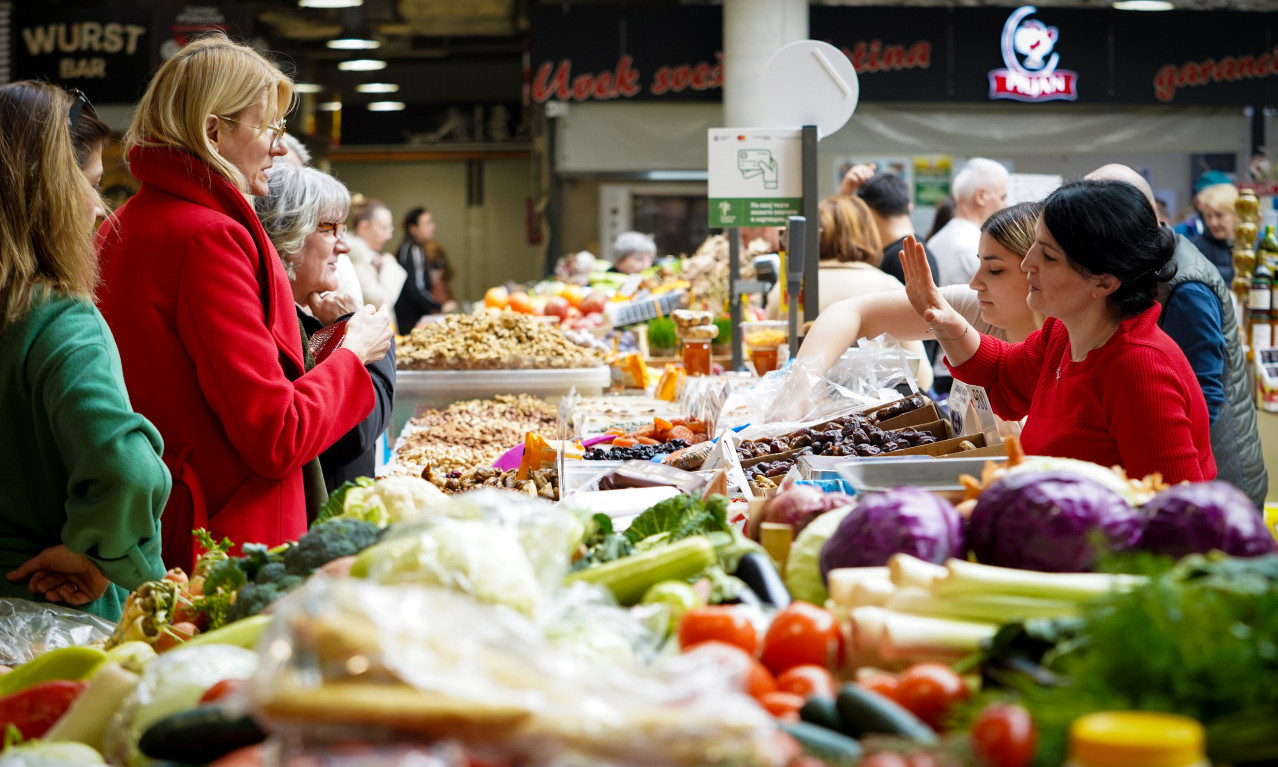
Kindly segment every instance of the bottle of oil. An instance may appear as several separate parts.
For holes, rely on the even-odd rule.
[[[1256,268],[1252,271],[1247,309],[1247,319],[1249,343],[1249,357],[1254,359],[1256,349],[1273,346],[1273,306],[1274,274],[1270,265],[1260,258],[1258,253]]]

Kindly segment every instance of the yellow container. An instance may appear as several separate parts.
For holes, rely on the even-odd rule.
[[[1211,767],[1204,753],[1204,729],[1197,721],[1180,715],[1138,711],[1099,712],[1081,717],[1072,723],[1069,736],[1069,760],[1066,767]]]
[[[1264,521],[1267,528],[1275,538],[1278,538],[1278,502],[1267,502],[1264,506]]]

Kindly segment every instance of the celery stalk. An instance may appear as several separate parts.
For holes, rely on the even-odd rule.
[[[830,571],[827,577],[830,600],[837,607],[851,608],[867,605],[883,605],[895,590],[888,576],[888,567],[862,567],[860,568],[838,568]]]
[[[1049,573],[990,566],[952,559],[947,562],[948,576],[935,582],[933,590],[938,597],[952,597],[963,594],[979,593],[1011,595],[1077,602],[1084,601],[1116,591],[1128,590],[1147,581],[1143,576],[1096,573]]]
[[[1071,601],[979,592],[954,594],[948,597],[940,597],[930,590],[914,587],[899,589],[883,606],[904,613],[968,620],[987,621],[1001,624],[1021,619],[1066,617],[1078,614],[1078,603]]]
[[[889,559],[888,566],[891,579],[894,585],[901,588],[910,587],[920,587],[930,589],[937,580],[944,578],[948,575],[948,570],[943,566],[934,564],[910,555],[897,553]]]

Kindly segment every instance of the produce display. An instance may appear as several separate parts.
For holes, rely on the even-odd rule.
[[[557,422],[557,410],[539,397],[520,395],[499,395],[491,399],[458,401],[442,409],[430,410],[410,420],[397,443],[388,474],[420,476],[428,470],[431,480],[446,479],[454,472],[462,473],[489,466],[510,447],[522,443],[526,431],[550,431]]]
[[[397,345],[397,366],[404,370],[453,370],[550,369],[586,368],[602,365],[602,357],[595,351],[572,342],[556,327],[519,313],[504,312],[499,314],[463,315],[448,315],[443,321],[416,328]]]
[[[134,589],[106,646],[62,646],[0,675],[0,716],[11,725],[0,765],[66,765],[253,764],[466,764],[755,765],[762,767],[1058,767],[1066,762],[1070,727],[1094,712],[1160,711],[1204,728],[1206,755],[1217,764],[1261,764],[1278,757],[1278,617],[1278,542],[1243,493],[1217,482],[1172,486],[1078,461],[1026,456],[1010,441],[1007,459],[965,479],[968,498],[959,504],[909,483],[884,491],[826,492],[820,480],[802,480],[750,505],[724,484],[726,473],[762,479],[802,453],[863,458],[941,441],[920,398],[733,444],[676,406],[646,398],[576,401],[570,440],[557,440],[558,408],[522,394],[459,402],[413,420],[397,444],[389,476],[351,481],[334,491],[308,533],[279,548],[196,535],[202,553],[192,574],[174,571]],[[551,468],[562,457],[570,479],[590,474],[590,461],[626,459],[580,492]],[[28,641],[56,645],[43,629]]]

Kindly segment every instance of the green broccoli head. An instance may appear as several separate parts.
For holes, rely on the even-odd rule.
[[[281,562],[270,562],[259,569],[254,579],[254,583],[260,585],[264,585],[276,582],[287,577],[286,566]]]
[[[267,607],[303,583],[305,579],[299,576],[285,575],[278,580],[265,584],[251,583],[239,590],[233,603],[227,612],[226,618],[227,622],[233,622],[259,613]]]
[[[382,531],[376,524],[362,520],[342,517],[315,526],[298,540],[296,544],[288,549],[284,556],[286,571],[291,575],[308,575],[316,569],[336,559],[356,554],[377,542]]]

